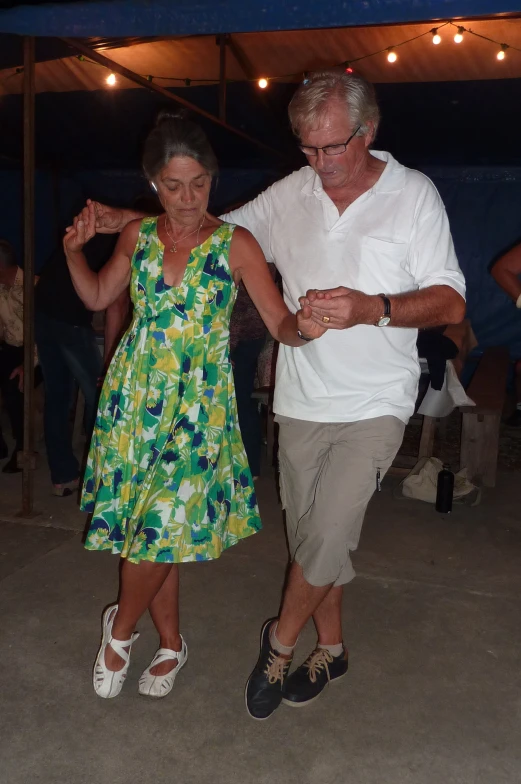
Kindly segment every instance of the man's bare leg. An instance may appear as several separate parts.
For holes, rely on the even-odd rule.
[[[313,614],[313,619],[318,635],[318,644],[322,646],[331,646],[339,644],[343,642],[341,611],[342,608],[343,586],[333,586],[317,608]]]
[[[295,560],[291,566],[277,627],[276,636],[282,645],[289,647],[294,646],[301,631],[325,599],[332,589],[331,585],[317,587],[310,584],[304,578],[302,568]]]

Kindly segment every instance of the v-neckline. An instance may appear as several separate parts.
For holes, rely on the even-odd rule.
[[[158,243],[162,250],[160,264],[160,277],[162,278],[165,289],[172,290],[177,290],[183,288],[186,284],[186,278],[188,270],[193,263],[195,250],[203,248],[204,246],[224,224],[222,224],[215,229],[203,242],[191,249],[186,263],[181,282],[180,284],[176,286],[167,284],[164,275],[164,256],[166,251],[166,247],[159,237],[158,230],[159,215],[156,219],[155,231]]]

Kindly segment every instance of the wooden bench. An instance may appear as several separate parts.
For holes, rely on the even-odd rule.
[[[489,487],[495,487],[497,469],[500,423],[503,410],[510,359],[508,350],[503,347],[487,348],[480,360],[466,393],[476,405],[461,407],[462,419],[460,462],[461,468],[467,468],[469,481]]]

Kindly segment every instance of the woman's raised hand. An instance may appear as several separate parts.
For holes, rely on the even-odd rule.
[[[96,233],[96,218],[94,204],[91,203],[83,209],[79,215],[74,218],[73,225],[67,228],[64,238],[64,248],[66,253],[76,253],[81,251],[83,247]]]

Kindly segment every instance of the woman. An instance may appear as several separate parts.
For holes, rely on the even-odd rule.
[[[95,215],[92,203],[75,221],[63,241],[75,289],[89,310],[103,310],[130,285],[135,315],[115,354],[103,387],[84,483],[81,509],[94,513],[85,547],[122,555],[119,601],[103,613],[101,646],[94,666],[93,683],[99,697],[115,697],[123,687],[138,619],[148,608],[160,637],[160,648],[139,681],[139,693],[160,698],[169,693],[187,656],[187,647],[179,632],[178,563],[218,558],[223,550],[259,530],[260,522],[253,485],[238,426],[229,351],[229,318],[241,279],[275,339],[296,347],[324,333],[312,319],[310,307],[294,315],[289,312],[273,282],[260,247],[248,231],[222,222],[206,212],[212,178],[217,172],[216,158],[202,130],[195,123],[164,113],[144,145],[143,168],[165,211],[158,217],[131,222],[121,234],[112,258],[98,274],[89,269],[81,248],[95,233]]]

